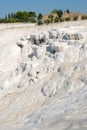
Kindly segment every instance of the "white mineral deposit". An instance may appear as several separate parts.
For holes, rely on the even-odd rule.
[[[38,26],[34,24],[1,24],[0,27],[0,130],[87,130],[87,22],[85,19],[84,21],[70,22],[66,22],[54,24],[44,25]]]

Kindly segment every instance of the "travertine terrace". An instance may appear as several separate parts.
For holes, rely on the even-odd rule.
[[[78,21],[76,22],[67,22],[56,24],[44,25],[40,26],[29,24],[1,24],[0,27],[0,130],[87,130],[87,21]]]

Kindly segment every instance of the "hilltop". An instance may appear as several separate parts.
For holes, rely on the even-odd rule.
[[[43,15],[42,21],[44,22],[42,23],[54,23],[68,21],[76,21],[83,20],[87,19],[87,15],[79,12],[69,12],[69,10],[64,12],[61,10],[60,9],[58,13],[57,10],[53,10],[50,14],[47,14]],[[61,16],[59,18],[59,15],[61,12]]]

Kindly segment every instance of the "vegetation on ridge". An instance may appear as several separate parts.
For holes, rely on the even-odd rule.
[[[10,13],[6,15],[5,16],[4,18],[0,18],[0,23],[8,23],[23,22],[34,23],[38,23],[38,25],[45,24],[54,23],[66,21],[72,21],[83,20],[87,19],[87,15],[82,14],[80,13],[70,12],[70,10],[68,9],[65,11],[64,11],[60,9],[59,10],[55,9],[49,14],[48,15],[44,15],[40,13],[37,15],[36,12],[32,12],[31,10],[30,12],[24,11],[19,11],[15,13]]]

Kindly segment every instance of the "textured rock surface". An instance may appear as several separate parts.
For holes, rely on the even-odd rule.
[[[6,28],[6,25],[3,25],[0,31],[0,130],[59,130],[87,130],[87,31],[86,29],[87,25],[87,21],[81,21],[77,22],[71,22],[52,25],[39,27],[37,26],[32,27],[25,25],[19,28],[17,24],[13,29],[10,25]]]

